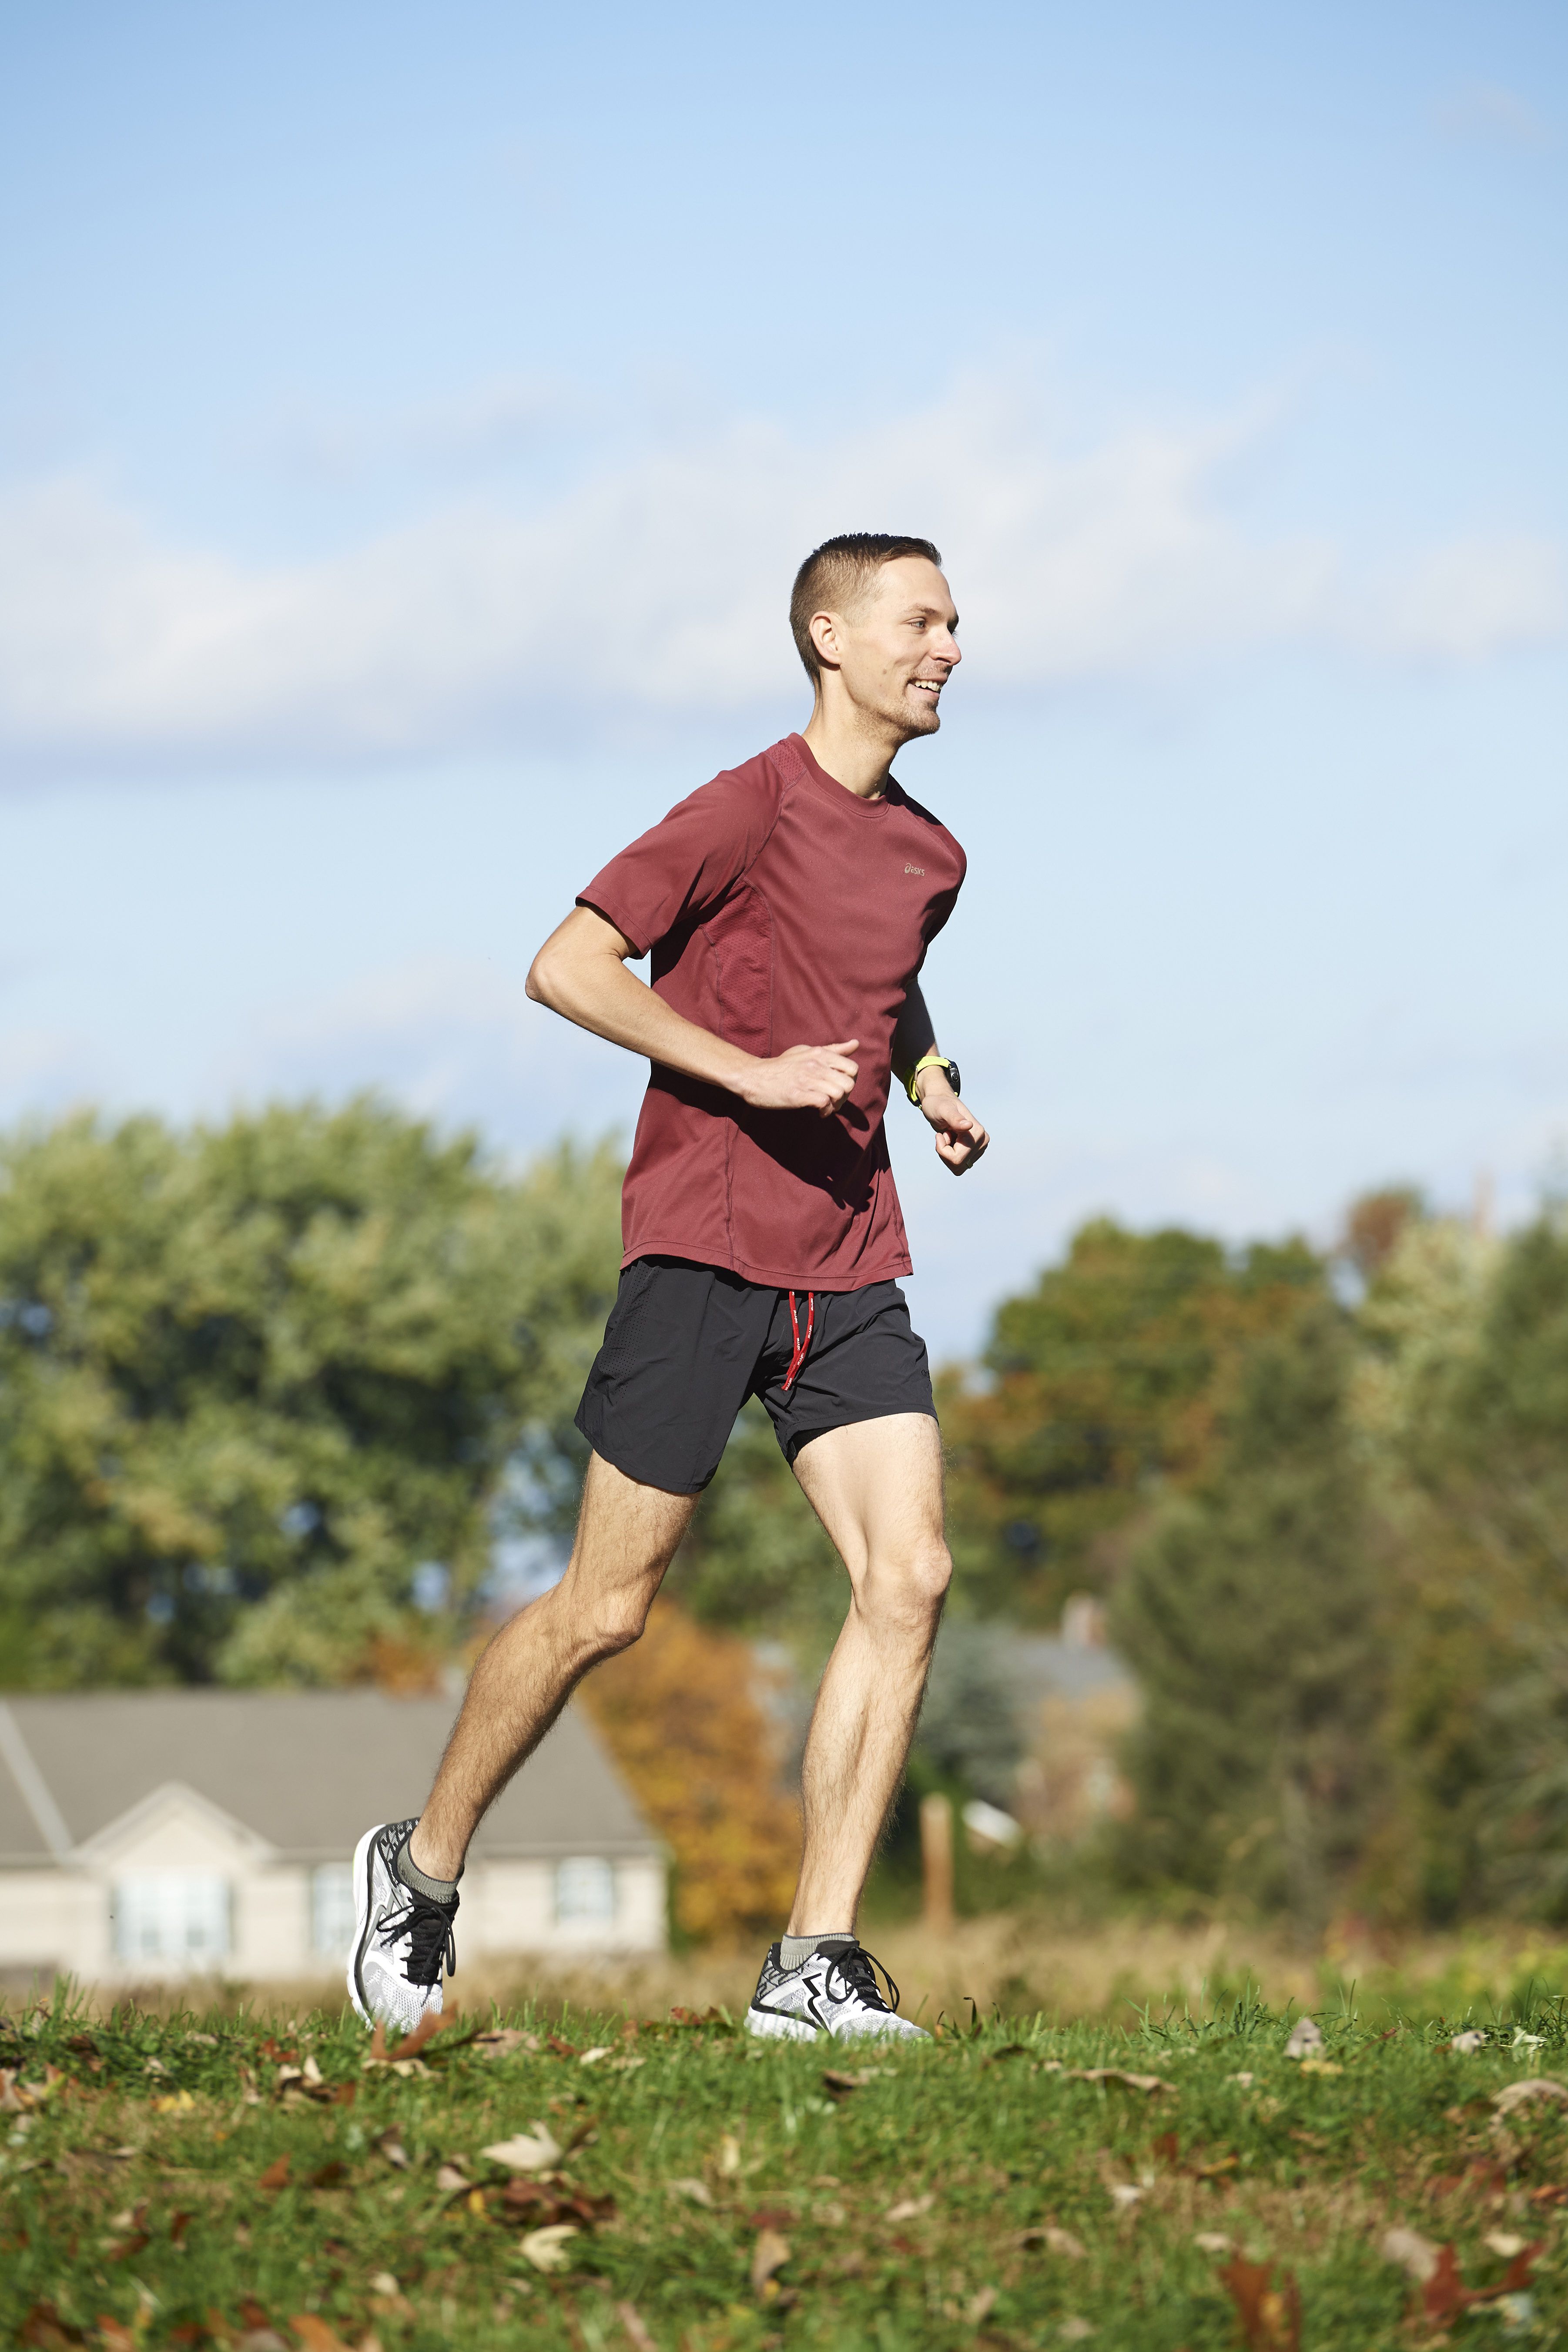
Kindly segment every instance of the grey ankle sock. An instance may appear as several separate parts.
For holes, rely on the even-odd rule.
[[[444,1905],[451,1905],[457,1897],[457,1882],[434,1878],[421,1871],[412,1861],[408,1841],[398,1851],[395,1863],[396,1874],[407,1887]]]
[[[798,1969],[818,1948],[834,1948],[853,1944],[857,1940],[852,1931],[832,1931],[818,1935],[796,1936],[784,1935],[780,1940],[780,1961],[783,1968],[791,1970]]]

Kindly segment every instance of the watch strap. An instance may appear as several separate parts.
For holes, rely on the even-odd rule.
[[[930,1066],[940,1066],[951,1072],[954,1066],[950,1057],[933,1049],[922,1056],[911,1070],[906,1082],[906,1089],[912,1104],[920,1108],[920,1097],[917,1082],[921,1072]]]

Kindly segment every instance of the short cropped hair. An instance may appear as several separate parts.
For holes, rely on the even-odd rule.
[[[849,618],[867,593],[875,573],[886,563],[905,557],[922,557],[940,568],[942,557],[934,544],[925,538],[853,531],[823,541],[804,562],[795,577],[790,604],[791,627],[802,662],[816,688],[820,680],[820,665],[809,632],[810,620],[816,612],[836,611]]]

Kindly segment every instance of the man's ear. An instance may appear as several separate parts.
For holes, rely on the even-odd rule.
[[[824,667],[837,668],[841,665],[841,652],[837,632],[839,624],[836,616],[828,612],[814,614],[808,625],[808,632],[819,661]]]

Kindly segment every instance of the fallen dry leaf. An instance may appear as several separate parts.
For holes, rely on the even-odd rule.
[[[466,2192],[471,2185],[465,2174],[455,2165],[446,2162],[437,2171],[436,2185],[439,2190],[448,2193]]]
[[[753,2250],[751,2270],[751,2283],[753,2293],[761,2296],[776,2272],[791,2259],[790,2241],[773,2228],[764,2227],[759,2232]]]
[[[1479,2029],[1469,2029],[1454,2035],[1447,2046],[1451,2051],[1462,2054],[1471,2054],[1486,2046],[1488,2040],[1487,2032]]]
[[[394,2128],[379,2136],[374,2144],[386,2161],[397,2169],[409,2169],[410,2160]]]
[[[107,2315],[99,2315],[97,2323],[104,2352],[137,2352],[135,2338],[130,2328]]]
[[[1522,2236],[1511,2231],[1493,2231],[1486,2234],[1483,2242],[1489,2249],[1505,2260],[1512,2259],[1523,2251],[1526,2242]]]
[[[546,2225],[523,2236],[520,2242],[520,2252],[535,2268],[547,2273],[565,2268],[570,2259],[566,2242],[579,2233],[577,2225],[566,2223]]]
[[[1236,2305],[1238,2324],[1248,2352],[1300,2352],[1301,2313],[1300,2292],[1294,2274],[1285,2273],[1278,2288],[1274,2284],[1272,2263],[1249,2264],[1238,2254],[1219,2274]]]
[[[508,2140],[489,2145],[481,2150],[481,2156],[515,2172],[532,2173],[550,2169],[559,2162],[563,2150],[546,2126],[535,2119],[526,2134],[519,2134]]]
[[[1324,2037],[1321,2028],[1311,2017],[1304,2015],[1297,2021],[1286,2042],[1283,2054],[1289,2059],[1297,2061],[1324,2048]]]
[[[1468,2308],[1500,2301],[1504,2297],[1530,2287],[1531,2268],[1546,2245],[1542,2239],[1521,2247],[1501,2279],[1484,2288],[1472,2289],[1465,2286],[1452,2243],[1438,2248],[1433,2272],[1422,2284],[1422,2307],[1427,2318],[1446,2325]]]
[[[931,2210],[935,2202],[935,2194],[929,2192],[919,2198],[901,2200],[888,2208],[884,2219],[897,2222],[918,2218]]]
[[[279,2158],[258,2176],[258,2186],[270,2191],[279,2190],[288,2184],[290,2173],[290,2157],[286,2153]]]
[[[1539,2102],[1568,2103],[1568,2087],[1552,2078],[1540,2077],[1528,2079],[1508,2085],[1493,2095],[1492,2104],[1500,2116],[1506,2116],[1524,2105]]]
[[[627,2336],[637,2352],[658,2352],[655,2341],[636,2308],[629,2301],[622,2301],[616,2305],[616,2314]]]
[[[1131,2089],[1144,2095],[1175,2092],[1176,2086],[1157,2075],[1134,2073],[1121,2069],[1108,2067],[1065,2071],[1063,2078]]]
[[[505,2057],[519,2049],[536,2053],[541,2046],[538,2036],[516,2028],[499,2028],[477,2034],[472,2046],[483,2055],[492,2058]]]
[[[681,2196],[699,2205],[711,2209],[714,2203],[712,2193],[704,2181],[695,2177],[679,2177],[669,2179],[666,2184],[667,2192]]]
[[[1436,2244],[1418,2232],[1409,2229],[1394,2228],[1385,2232],[1380,2242],[1380,2251],[1385,2260],[1398,2266],[1418,2284],[1424,2284],[1434,2273],[1437,2266],[1438,2250]]]
[[[300,2338],[305,2352],[349,2352],[349,2348],[331,2326],[318,2315],[308,2313],[291,2315],[289,2324]]]
[[[1342,2075],[1344,2070],[1342,2064],[1328,2059],[1308,2055],[1300,2063],[1301,2075],[1335,2076]]]
[[[978,2291],[965,2309],[964,2319],[966,2326],[979,2327],[988,2315],[997,2299],[998,2290],[994,2284],[987,2284]]]
[[[174,2093],[155,2097],[151,2103],[152,2111],[161,2114],[187,2113],[195,2111],[196,2101],[189,2091],[182,2089]]]
[[[1110,2187],[1110,2194],[1119,2211],[1132,2212],[1142,2201],[1144,2192],[1141,2186],[1128,2183],[1112,2183]]]
[[[578,2063],[584,2066],[595,2064],[613,2054],[613,2045],[598,2045],[581,2053]]]
[[[366,2065],[382,2063],[394,2065],[413,2061],[435,2036],[456,2021],[456,2016],[427,2011],[417,2027],[393,2048],[389,2048],[384,2025],[379,2021],[375,2024],[370,2049],[364,2062]]]
[[[1018,2234],[1014,2242],[1020,2249],[1042,2244],[1050,2252],[1064,2258],[1076,2260],[1086,2258],[1087,2251],[1079,2239],[1069,2231],[1054,2225],[1040,2225],[1026,2229]]]
[[[739,2142],[733,2134],[725,2133],[721,2137],[719,2168],[721,2174],[728,2176],[739,2173],[742,2160]]]
[[[1234,2241],[1226,2233],[1215,2231],[1205,2231],[1194,2234],[1194,2243],[1199,2250],[1215,2256],[1234,2252]]]

